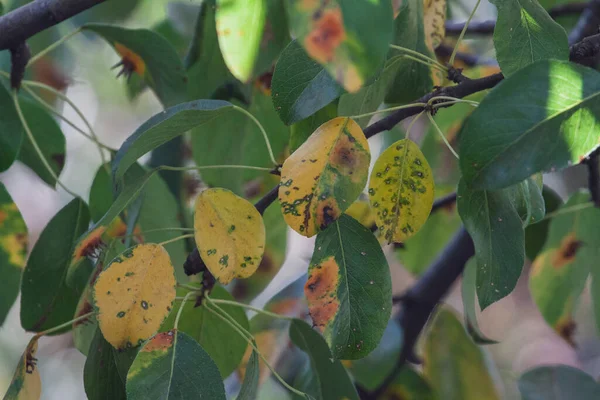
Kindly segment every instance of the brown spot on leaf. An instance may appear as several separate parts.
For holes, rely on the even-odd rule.
[[[51,155],[51,159],[55,162],[59,169],[63,170],[61,169],[64,167],[65,159],[65,155],[63,154],[58,153],[56,154]]]
[[[0,226],[5,221],[7,217],[7,213],[4,212],[0,210]]]
[[[577,347],[574,341],[574,334],[576,330],[576,324],[573,319],[569,316],[561,318],[556,324],[555,328],[559,335],[568,343],[573,347]]]
[[[167,349],[172,346],[173,340],[177,330],[173,329],[166,332],[160,333],[156,335],[143,347],[141,351],[147,352],[151,352],[157,350],[162,350]]]
[[[572,233],[563,239],[559,248],[556,252],[552,261],[552,265],[557,269],[558,269],[572,262],[575,257],[577,252],[583,243],[581,241],[577,240],[575,235],[576,234]]]
[[[309,308],[309,312],[315,326],[319,328],[321,332],[325,329],[326,325],[332,321],[337,313],[339,308],[339,300],[337,296],[337,288],[339,284],[339,267],[332,255],[320,263],[310,268],[309,276],[304,288],[305,295],[307,299]]]
[[[323,11],[314,14],[313,26],[311,31],[304,40],[304,46],[310,56],[314,59],[321,63],[326,63],[331,61],[334,57],[336,50],[346,38],[346,33],[344,28],[341,10],[337,8]]]
[[[335,199],[331,198],[327,198],[322,200],[317,204],[316,213],[316,225],[322,230],[326,229],[328,225],[332,223],[340,217],[341,213],[340,209]]]
[[[102,238],[102,234],[105,232],[106,228],[105,226],[99,226],[87,235],[76,247],[74,251],[73,258],[72,262],[76,262],[85,257],[91,256],[95,254],[96,250],[103,244]]]

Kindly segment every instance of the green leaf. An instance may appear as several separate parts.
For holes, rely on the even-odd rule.
[[[542,193],[542,188],[543,186],[541,174],[538,174],[506,189],[505,189],[512,198],[512,201],[523,223],[524,227],[541,221],[545,215],[545,205]]]
[[[22,327],[28,331],[39,332],[71,320],[82,291],[87,281],[87,276],[73,287],[69,287],[66,282],[67,274],[77,239],[86,231],[90,218],[87,206],[80,198],[75,198],[57,213],[43,230],[28,259],[21,283],[21,307],[20,314]]]
[[[512,200],[509,190],[485,191],[475,191],[468,188],[462,179],[458,187],[457,207],[460,216],[475,245],[475,254],[477,261],[477,269],[476,288],[480,306],[482,310],[493,303],[508,295],[514,288],[520,275],[524,261],[524,235],[523,224]]]
[[[456,315],[444,307],[437,314],[432,324],[424,346],[424,374],[436,393],[438,398],[448,400],[479,400],[484,399],[489,400],[500,399],[489,372],[482,352],[469,338]]]
[[[226,399],[223,383],[217,367],[211,358],[201,346],[192,338],[186,334],[173,329],[154,336],[140,349],[127,375],[127,382],[126,387],[128,400],[144,399],[144,400],[201,398],[212,399]]]
[[[267,9],[265,0],[216,0],[216,22],[219,45],[226,64],[234,76],[243,82],[247,82],[251,77],[259,51],[264,27]]]
[[[290,153],[292,153],[298,149],[302,144],[308,140],[308,139],[317,128],[326,122],[338,116],[337,109],[338,111],[338,104],[334,101],[314,113],[310,116],[297,122],[292,124],[290,130],[290,139],[289,143]]]
[[[282,121],[287,125],[300,121],[314,114],[340,96],[344,91],[319,64],[312,60],[295,39],[282,52],[276,65],[272,80],[272,91],[273,103]]]
[[[111,207],[114,201],[113,186],[110,172],[110,166],[108,163],[100,166],[97,171],[90,189],[89,202],[89,208],[92,221],[98,222]]]
[[[12,97],[8,90],[2,85],[0,85],[0,131],[3,132],[0,136],[0,172],[7,170],[16,159],[24,137],[24,131],[18,115],[16,111]]]
[[[467,330],[476,344],[493,344],[497,343],[496,341],[488,338],[481,330],[478,324],[476,306],[476,288],[477,262],[475,257],[470,258],[465,267],[461,284],[461,291],[464,309],[465,323]]]
[[[194,307],[194,302],[188,301],[184,306],[178,328],[180,332],[184,332],[198,342],[207,352],[217,366],[223,379],[227,377],[239,366],[247,346],[247,342],[226,323],[202,307]],[[227,305],[218,305],[231,316],[243,327],[247,330],[249,326],[248,320],[243,309],[239,307]],[[161,327],[160,331],[165,332],[173,328],[176,314],[181,306],[181,301],[176,301],[172,311]],[[224,299],[230,301],[234,299],[223,287],[217,286],[211,292],[211,299]],[[185,293],[178,290],[178,296]],[[224,347],[223,343],[227,343]]]
[[[424,377],[410,367],[403,367],[383,395],[383,396],[377,400],[395,400],[399,399],[406,400],[436,400],[437,398],[430,385]]]
[[[287,9],[291,33],[304,48],[310,57],[322,64],[329,73],[349,92],[356,92],[369,79],[373,76],[385,58],[393,32],[393,14],[390,1],[352,0],[339,0],[324,2],[308,2],[301,0],[290,1]]]
[[[578,369],[565,365],[556,365],[554,366],[543,366],[528,371],[521,376],[518,382],[518,388],[524,400],[570,400],[575,398],[579,400],[592,400],[600,398],[600,385],[595,381],[593,377]]]
[[[285,9],[285,2],[282,0],[266,0],[267,14],[261,41],[259,54],[255,66],[255,75],[272,72],[273,66],[286,46],[290,43],[291,39],[289,31]]]
[[[391,279],[387,261],[377,240],[369,230],[352,218],[344,214],[337,221],[317,236],[314,253],[310,263],[308,279],[305,286],[305,292],[311,317],[315,326],[320,329],[335,359],[356,359],[363,358],[377,347],[387,325],[391,314]]]
[[[86,360],[83,373],[84,385],[86,394],[89,400],[126,400],[125,385],[125,381],[127,373],[135,358],[137,353],[137,348],[118,350],[111,346],[103,337],[100,330],[97,329],[90,346],[89,355]]]
[[[310,363],[309,373],[311,377],[312,384],[308,393],[318,400],[339,399],[346,398],[349,400],[358,400],[359,398],[355,388],[345,369],[339,360],[332,359],[330,351],[322,337],[305,322],[301,320],[295,319],[290,325],[289,332],[290,338],[293,343],[308,355]]]
[[[163,144],[183,134],[189,130],[205,124],[231,110],[233,106],[230,102],[215,100],[198,100],[174,106],[152,117],[143,124],[126,140],[118,151],[113,162],[113,174],[116,182],[120,182],[126,171],[143,155]]]
[[[259,382],[259,358],[256,352],[252,351],[250,358],[246,366],[244,378],[241,388],[236,400],[254,400],[257,398]]]
[[[377,348],[364,358],[352,361],[349,367],[349,370],[355,380],[360,386],[369,391],[374,391],[385,379],[394,370],[402,344],[402,331],[395,319],[390,319]]]
[[[529,260],[534,260],[542,249],[546,240],[551,219],[546,219],[527,227],[525,231],[525,247],[526,255]],[[546,213],[551,213],[557,210],[563,203],[562,199],[553,190],[546,186],[544,186],[542,192]]]
[[[22,270],[25,265],[25,259],[27,252],[27,248],[28,236],[26,224],[17,206],[14,202],[3,184],[0,182],[0,292],[0,325],[1,327],[18,294]]]
[[[534,301],[547,323],[568,340],[570,339],[569,331],[573,323],[572,316],[578,299],[584,288],[589,272],[596,269],[598,258],[600,254],[600,239],[597,234],[600,221],[600,210],[592,207],[577,210],[577,208],[589,203],[589,193],[583,191],[573,195],[551,220],[547,241],[542,251],[536,258],[530,271],[529,287]],[[560,214],[561,210],[567,210],[575,207],[575,211]]]
[[[538,62],[523,69],[503,81],[488,94],[466,121],[460,134],[460,165],[465,183],[476,189],[499,189],[521,181],[538,172],[556,170],[581,161],[598,146],[600,135],[596,120],[600,111],[600,74],[594,70],[567,62],[550,60]]]
[[[503,74],[508,77],[528,65],[540,60],[554,59],[561,60],[569,60],[569,47],[567,35],[564,29],[554,21],[536,0],[490,0],[498,8],[498,17],[494,32],[494,43],[497,59]]]
[[[103,24],[85,24],[82,29],[92,31],[99,35],[115,48],[117,52],[129,63],[133,64],[135,73],[143,77],[146,82],[153,90],[161,102],[166,107],[170,107],[185,101],[186,91],[186,75],[180,59],[175,50],[165,38],[155,32],[145,29],[129,29]]]
[[[59,126],[53,117],[31,100],[24,99],[20,99],[20,105],[25,118],[30,129],[45,158],[52,168],[56,176],[59,176],[65,163],[65,138]],[[32,169],[43,181],[53,187],[56,185],[56,181],[50,173],[39,156],[29,138],[25,135],[18,156],[18,160],[22,162]]]

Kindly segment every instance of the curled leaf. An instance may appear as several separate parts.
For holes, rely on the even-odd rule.
[[[37,366],[37,360],[35,357],[38,347],[38,336],[33,336],[21,358],[7,392],[4,397],[4,400],[38,400],[41,395],[41,380]]]

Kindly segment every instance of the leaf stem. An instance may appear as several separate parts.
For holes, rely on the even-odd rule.
[[[260,130],[264,138],[272,163],[277,167],[278,163],[275,158],[269,139],[267,134],[264,128],[257,118],[253,116],[250,112],[240,107],[234,105],[232,108],[244,114],[250,118],[257,126]]]
[[[184,234],[186,235],[181,235],[177,237],[161,242],[158,244],[163,246],[165,245],[179,240],[188,238],[192,238],[196,235],[192,234]]]
[[[288,320],[292,320],[293,318],[261,309],[256,307],[235,301],[228,300],[222,299],[212,299],[212,302],[218,304],[225,304],[239,307],[248,309],[256,312],[257,313],[269,316],[273,318],[283,319]]]
[[[409,139],[410,133],[412,129],[413,126],[423,114],[424,112],[425,114],[425,110],[422,111],[414,117],[408,126],[405,139]]]
[[[477,1],[468,18],[460,34],[454,47],[453,51],[449,60],[449,66],[453,66],[457,51],[460,44],[465,35],[469,25],[479,5],[481,0],[477,0]]]
[[[407,53],[416,57],[419,57],[425,61],[426,61],[431,64],[435,65],[442,70],[442,71],[447,72],[447,67],[442,64],[438,61],[434,59],[429,57],[426,55],[414,50],[400,46],[396,45],[390,44],[390,48]]]
[[[202,288],[180,283],[177,284],[178,287],[187,289],[193,291],[201,291],[202,289]]]
[[[439,127],[435,120],[432,116],[428,111],[427,115],[432,125],[441,137],[447,147],[450,151],[456,158],[457,159],[459,159],[459,156],[452,147],[448,141],[444,134]]]
[[[44,331],[40,332],[35,335],[35,337],[41,337],[60,330],[66,327],[75,323],[86,319],[95,314],[94,310],[91,312],[87,313],[76,318],[59,325],[48,329]]]
[[[179,321],[183,311],[185,304],[184,304],[190,296],[196,294],[193,292],[188,292],[183,298],[182,303],[177,313],[174,324],[174,329],[177,329],[178,327]]]
[[[405,58],[424,65],[428,67],[434,68],[439,70],[444,73],[446,73],[447,69],[440,66],[442,64],[433,64],[427,60],[417,58],[410,55],[402,55],[399,57]]]
[[[368,113],[351,116],[348,117],[354,119],[356,119],[354,120],[361,118],[374,115],[381,113],[399,110],[408,108],[419,107],[424,107],[428,105],[425,103],[411,103],[409,104],[403,105],[374,111]]]
[[[56,48],[81,31],[82,30],[81,26],[72,32],[61,38],[57,41],[41,51],[31,58],[27,64],[26,67],[30,66],[41,58],[48,53]]]
[[[540,222],[549,219],[553,218],[560,215],[578,211],[594,207],[594,203],[592,202],[588,202],[590,203],[585,203],[572,206],[560,209],[545,215],[542,219],[537,222]]]
[[[23,114],[19,102],[17,90],[13,90],[13,100],[17,113],[25,131],[37,154],[40,159],[45,167],[53,178],[59,186],[63,188],[66,192],[75,197],[79,197],[63,184],[59,179],[57,175],[50,165],[48,161],[45,157],[41,150],[26,121]]]
[[[178,171],[202,170],[207,169],[222,169],[220,168],[229,169],[227,168],[234,169],[247,169],[263,171],[269,171],[273,168],[242,165],[212,165],[200,166],[180,167],[176,167],[163,165],[159,167],[157,167],[163,170]]]

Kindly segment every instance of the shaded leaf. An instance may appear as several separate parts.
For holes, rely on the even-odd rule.
[[[342,215],[339,220],[317,236],[314,253],[310,263],[308,279],[304,289],[313,323],[322,333],[331,350],[333,357],[337,359],[358,359],[364,357],[376,348],[387,326],[391,313],[391,277],[386,259],[377,240],[369,230],[348,215]]]
[[[371,204],[375,211],[377,224],[381,231],[382,235],[388,243],[404,241],[419,231],[427,219],[432,208],[434,196],[434,185],[432,173],[428,163],[417,145],[408,139],[403,139],[393,144],[380,155],[373,168],[369,182],[369,196]]]
[[[6,400],[36,400],[40,399],[41,393],[41,380],[37,365],[37,360],[35,357],[38,347],[38,336],[34,336],[30,341],[25,350],[18,364],[11,382],[3,399]]]
[[[326,122],[333,119],[338,116],[337,110],[338,106],[337,102],[332,102],[310,116],[291,125],[290,130],[289,151],[292,153],[298,149],[317,129],[320,126]]]
[[[295,39],[282,52],[276,65],[272,79],[273,104],[281,119],[285,124],[289,124],[301,121],[319,111],[341,95],[344,91],[332,77],[317,63],[312,60]]]
[[[6,87],[0,84],[0,129],[3,133],[0,137],[0,172],[7,170],[16,159],[24,137],[24,131],[18,115],[16,111],[12,97]]]
[[[589,375],[578,369],[565,365],[558,365],[554,366],[543,366],[528,371],[521,376],[518,382],[519,390],[524,400],[567,400],[575,398],[582,400],[592,400],[600,397],[600,385]]]
[[[113,186],[111,178],[110,169],[105,168],[111,166],[107,163],[99,167],[95,175],[90,189],[89,202],[89,208],[92,221],[98,222],[111,207],[116,196],[113,193]]]
[[[434,390],[438,398],[450,400],[477,400],[484,399],[488,400],[499,399],[499,397],[481,351],[470,339],[455,314],[447,309],[441,309],[434,319],[424,345],[424,374]]]
[[[67,285],[67,275],[76,241],[87,229],[89,222],[89,212],[86,204],[80,198],[75,198],[59,211],[46,226],[35,244],[27,261],[21,284],[21,308],[20,312],[21,324],[25,330],[39,332],[56,326],[72,319],[77,304],[88,278],[88,274],[81,274],[76,282],[72,285]]]
[[[196,199],[194,223],[196,243],[201,257],[211,273],[219,282],[226,284],[235,278],[247,278],[255,272],[261,261],[264,251],[266,233],[262,217],[255,207],[249,202],[226,189],[217,188],[204,190]]]
[[[259,358],[256,352],[252,351],[250,358],[246,366],[244,379],[242,383],[242,386],[236,400],[252,400],[256,399],[258,394],[259,378]]]
[[[546,240],[551,219],[546,219],[527,227],[525,231],[525,249],[527,258],[533,261],[542,249]],[[551,213],[557,210],[563,203],[562,199],[553,190],[546,186],[544,186],[542,192],[546,213]]]
[[[73,341],[76,347],[83,355],[87,356],[92,342],[96,333],[98,325],[95,314],[83,320],[73,323]],[[99,260],[96,264],[94,270],[90,276],[87,284],[82,293],[74,313],[73,320],[94,311],[93,287],[98,276],[103,268],[103,262]]]
[[[476,289],[477,263],[476,258],[472,256],[467,263],[464,270],[461,285],[461,292],[464,310],[465,324],[468,332],[471,336],[474,342],[478,344],[494,344],[498,342],[489,338],[480,330],[477,318]]]
[[[27,252],[28,234],[25,222],[17,206],[13,201],[10,195],[3,184],[0,182],[0,292],[0,326],[2,326],[9,311],[16,299],[18,294],[22,270],[25,265],[25,259]]]
[[[290,227],[302,235],[310,237],[323,230],[343,213],[361,193],[366,183],[370,157],[369,145],[360,127],[352,119],[339,117],[327,122],[319,127],[302,146],[297,149],[284,163],[281,172],[281,184],[279,190],[279,198],[285,220]]]
[[[255,74],[268,73],[273,70],[273,66],[286,46],[290,43],[291,39],[289,32],[285,7],[285,2],[282,0],[266,0],[267,14],[260,45],[260,49],[255,67]]]
[[[413,369],[408,367],[404,367],[391,383],[389,387],[378,400],[395,400],[399,399],[406,400],[433,400],[437,399],[434,392],[426,379]]]
[[[467,119],[460,133],[460,165],[465,183],[476,189],[498,189],[517,183],[537,172],[556,170],[581,161],[598,146],[600,135],[596,120],[600,111],[600,74],[591,69],[567,62],[551,60],[538,62],[523,69],[503,81],[490,92]],[[488,124],[492,120],[497,123]]]
[[[161,245],[153,244],[143,244],[132,247],[111,261],[110,265],[100,274],[94,286],[94,299],[98,310],[97,317],[100,328],[105,339],[117,349],[137,346],[156,332],[170,311],[175,297],[175,280],[173,268],[168,253]]]

